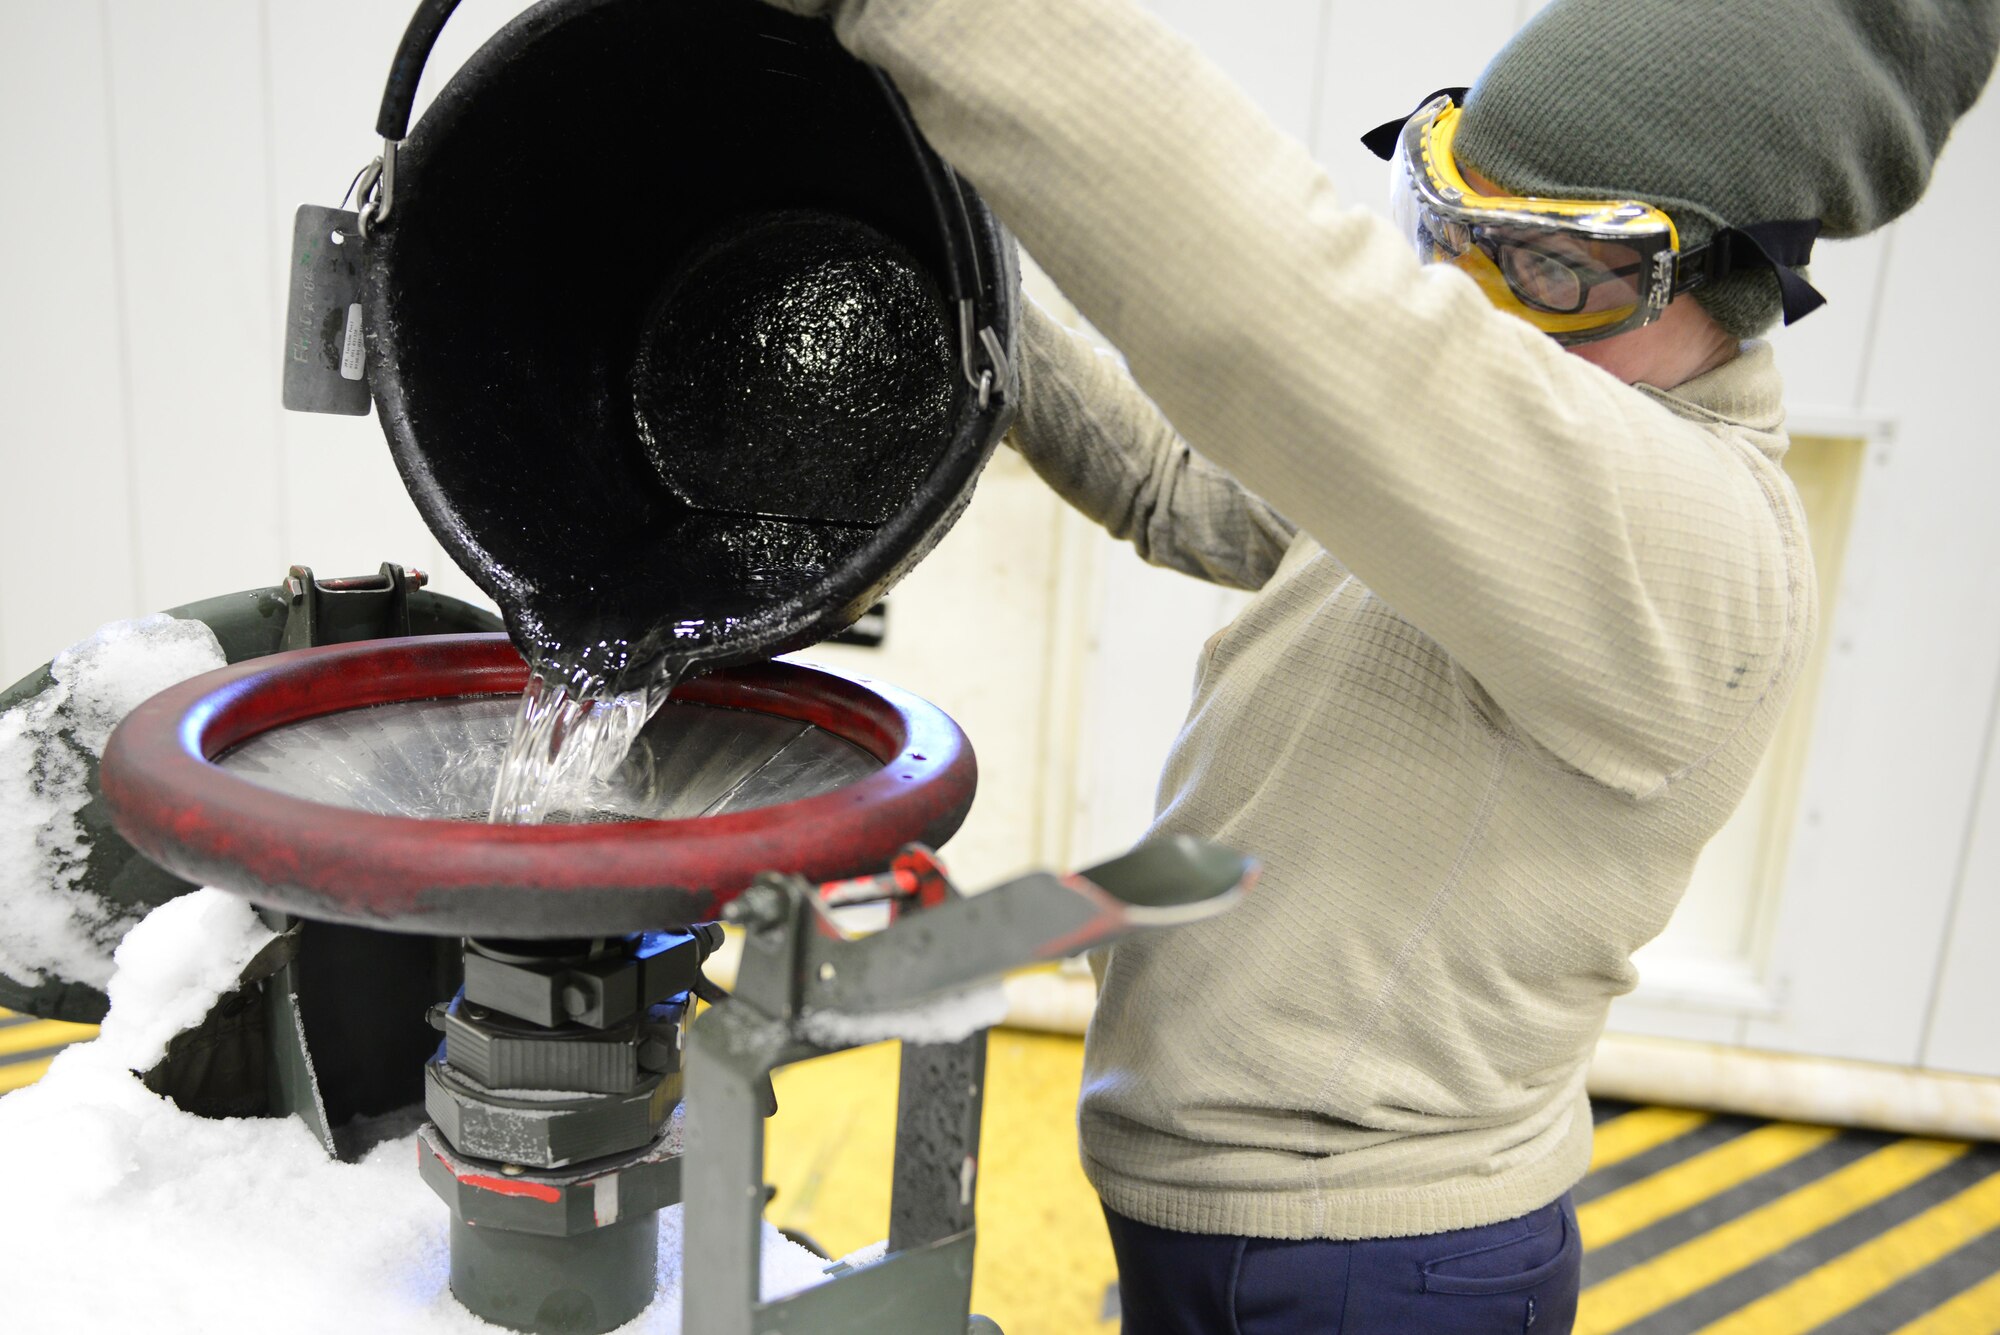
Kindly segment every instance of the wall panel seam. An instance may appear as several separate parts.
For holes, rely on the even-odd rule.
[[[106,124],[105,144],[110,194],[111,274],[117,325],[114,342],[120,403],[120,419],[125,467],[125,520],[129,540],[127,604],[119,615],[132,616],[147,610],[140,606],[143,583],[138,509],[137,430],[132,368],[129,268],[126,262],[127,223],[118,149],[118,120],[113,84],[114,77],[112,19],[109,0],[98,0],[101,82]]]
[[[260,113],[263,119],[266,210],[267,351],[273,362],[272,380],[277,380],[280,349],[284,347],[285,293],[282,284],[289,280],[289,248],[281,248],[280,235],[289,243],[291,229],[278,193],[277,124],[270,0],[259,0],[257,7],[258,46],[262,56],[259,73]],[[289,462],[284,445],[283,411],[277,386],[271,385],[267,402],[272,416],[268,456],[272,462],[272,511],[279,541],[280,560],[289,561],[292,553],[286,497],[289,491]]]
[[[1856,413],[1863,412],[1867,403],[1867,393],[1876,356],[1882,312],[1886,303],[1889,272],[1892,268],[1897,230],[1893,223],[1884,231],[1882,246],[1866,319],[1862,355],[1855,383],[1853,402]]]
[[[1330,34],[1335,0],[1320,0],[1317,28],[1313,47],[1314,63],[1308,107],[1307,136],[1308,153],[1317,161],[1321,160],[1322,140],[1324,134],[1323,117],[1324,97],[1330,61]]]
[[[1952,944],[1966,892],[1974,846],[1987,783],[1992,773],[1997,737],[2000,737],[2000,675],[1996,675],[1992,699],[1969,807],[1966,814],[1949,905],[1931,973],[1930,988],[1920,1035],[1917,1065],[1928,1066],[1935,1037],[1935,1029],[1949,966]]]

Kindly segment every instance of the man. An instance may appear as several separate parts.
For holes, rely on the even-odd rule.
[[[1633,985],[1631,953],[1663,928],[1702,848],[1743,795],[1814,633],[1815,595],[1800,505],[1779,464],[1787,442],[1770,347],[1746,339],[1817,300],[1800,272],[1813,231],[1857,236],[1913,204],[1941,142],[1991,70],[2000,24],[1991,0],[1554,0],[1463,94],[1444,94],[1370,139],[1396,163],[1399,226],[1340,205],[1321,171],[1195,53],[1123,0],[777,0],[831,18],[848,48],[891,73],[935,147],[970,180],[1130,366],[1101,359],[1036,311],[1025,318],[1019,448],[1060,493],[1154,561],[1259,594],[1206,650],[1190,714],[1162,775],[1156,832],[1198,834],[1256,854],[1266,869],[1257,894],[1218,922],[1119,945],[1102,962],[1080,1114],[1083,1160],[1112,1226],[1128,1332],[1562,1331],[1574,1315],[1580,1249],[1567,1193],[1590,1158],[1585,1067],[1611,999]]]

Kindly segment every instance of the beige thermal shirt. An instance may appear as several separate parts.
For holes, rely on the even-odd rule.
[[[1089,1039],[1080,1123],[1084,1167],[1111,1209],[1164,1228],[1276,1237],[1373,1237],[1448,1230],[1514,1217],[1554,1199],[1585,1171],[1591,1138],[1583,1072],[1612,998],[1633,986],[1630,952],[1662,930],[1701,849],[1744,793],[1814,630],[1814,589],[1799,500],[1784,475],[1780,385],[1765,345],[1670,393],[1620,383],[1489,304],[1462,273],[1420,266],[1390,225],[1335,199],[1324,173],[1187,44],[1122,0],[791,0],[831,13],[849,49],[891,72],[930,137],[1130,364],[1098,358],[1038,313],[1025,322],[1019,448],[1062,495],[1158,563],[1260,592],[1207,649],[1187,720],[1161,778],[1155,830],[1220,840],[1262,859],[1263,881],[1239,907],[1208,924],[1136,939],[1110,951]]]

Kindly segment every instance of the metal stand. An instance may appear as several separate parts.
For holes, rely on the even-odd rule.
[[[1252,863],[1227,850],[1189,840],[1154,843],[1094,870],[1065,878],[1039,872],[967,898],[942,877],[926,851],[912,848],[878,882],[895,915],[889,928],[867,938],[851,939],[827,916],[827,901],[870,898],[852,886],[816,888],[800,878],[766,875],[729,907],[747,933],[736,993],[693,1024],[689,1039],[683,1323],[688,1335],[959,1335],[998,1328],[969,1313],[976,1229],[974,1208],[985,1063],[984,1029],[955,1042],[903,1045],[889,1244],[880,1261],[836,1272],[827,1282],[767,1303],[760,1294],[765,1102],[770,1074],[779,1067],[874,1041],[823,1043],[809,1034],[866,1030],[868,1017],[902,1010],[1034,961],[1074,954],[1142,929],[1204,919],[1230,906],[1253,875]]]
[[[689,1104],[689,1153],[684,1165],[688,1201],[685,1227],[683,1328],[706,1335],[763,1335],[767,1333],[964,1335],[968,1327],[975,1239],[974,1193],[985,1062],[985,1030],[946,1046],[906,1044],[902,1064],[888,1253],[875,1264],[839,1273],[826,1283],[771,1303],[762,1302],[758,1284],[762,1237],[764,1129],[758,1097],[771,1072],[781,1066],[846,1049],[787,1038],[782,1029],[731,1002],[696,1024],[690,1046],[690,1078],[700,1092]]]
[[[425,1069],[425,1105],[431,1121],[419,1131],[422,1176],[452,1209],[450,1290],[474,1314],[507,1328],[545,1335],[600,1335],[636,1317],[654,1298],[658,1255],[658,1210],[681,1199],[680,1135],[670,1118],[682,1095],[682,1038],[700,963],[722,939],[719,928],[704,925],[691,931],[589,941],[467,941],[465,990],[432,1017],[445,1039]]]
[[[467,941],[464,991],[432,1016],[446,1040],[425,1069],[428,1123],[419,1133],[422,1175],[452,1209],[451,1292],[476,1315],[511,1329],[547,1335],[601,1335],[638,1315],[653,1298],[660,1208],[684,1199],[683,1328],[691,1335],[999,1335],[991,1322],[970,1315],[986,1032],[968,1020],[957,1040],[904,1044],[887,1254],[866,1266],[830,1266],[828,1281],[768,1303],[760,1295],[765,1117],[775,1110],[770,1073],[787,1064],[895,1037],[909,1013],[1023,964],[1089,949],[1144,928],[1193,922],[1228,908],[1253,875],[1249,862],[1218,847],[1178,839],[1155,844],[1077,876],[1030,875],[969,898],[950,884],[926,848],[910,845],[884,876],[817,887],[799,876],[761,875],[727,910],[747,932],[735,995],[725,999],[700,977],[699,966],[720,940],[718,927],[589,941]],[[887,901],[891,926],[866,938],[850,938],[828,915],[833,904]],[[684,1023],[693,990],[719,999],[690,1029]],[[687,1081],[685,1156],[671,1116]]]
[[[626,1323],[652,1301],[656,1284],[658,1225],[653,1211],[604,1227],[560,1237],[478,1226],[455,1212],[450,1228],[450,1288],[469,1307],[464,1295],[478,1296],[477,1315],[500,1326],[523,1331],[605,1331]]]

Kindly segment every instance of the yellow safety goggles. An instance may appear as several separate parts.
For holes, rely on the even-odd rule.
[[[1780,223],[1747,229],[1723,228],[1709,244],[1683,253],[1675,223],[1663,210],[1636,200],[1572,200],[1484,193],[1467,181],[1452,152],[1460,115],[1456,89],[1433,94],[1410,118],[1379,127],[1362,141],[1392,163],[1391,214],[1426,263],[1450,263],[1467,273],[1496,306],[1518,316],[1567,346],[1579,345],[1639,328],[1657,319],[1673,297],[1738,268],[1772,268],[1779,274],[1787,323],[1824,301],[1789,266],[1805,262],[1818,223]]]

